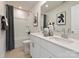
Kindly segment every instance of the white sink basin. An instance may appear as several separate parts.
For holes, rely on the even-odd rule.
[[[70,43],[74,43],[74,41],[70,39],[67,39],[59,37],[50,37],[50,39],[56,40],[62,42]]]

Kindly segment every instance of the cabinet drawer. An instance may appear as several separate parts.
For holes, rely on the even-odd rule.
[[[47,41],[43,39],[40,40],[40,45],[46,49],[51,53],[58,57],[62,57],[60,58],[65,57],[66,59],[66,57],[70,58],[68,57],[79,57],[79,54],[73,51],[68,49],[55,44]]]

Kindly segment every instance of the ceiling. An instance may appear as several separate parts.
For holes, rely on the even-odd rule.
[[[22,7],[23,10],[29,10],[33,8],[34,8],[34,6],[40,1],[6,1],[7,4],[12,5],[17,8]]]
[[[65,2],[62,1],[48,1],[40,8],[42,9],[42,13],[45,13],[51,10],[52,10],[57,7],[63,3]],[[48,5],[48,7],[45,7],[45,5]]]

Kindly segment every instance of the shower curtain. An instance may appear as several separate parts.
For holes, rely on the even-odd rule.
[[[6,31],[6,51],[9,51],[15,48],[14,45],[15,47],[14,42],[14,16],[13,12],[14,14],[13,10],[13,6],[7,5],[6,6],[6,17],[8,20],[8,29]]]
[[[47,15],[43,15],[44,17],[44,22],[43,20],[44,24],[43,22],[43,28],[46,28],[47,27],[46,22],[47,18],[46,20]]]

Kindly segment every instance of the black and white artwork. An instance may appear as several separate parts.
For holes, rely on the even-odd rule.
[[[57,24],[61,25],[65,25],[66,23],[66,12],[60,12],[62,13],[58,13],[57,16]]]

